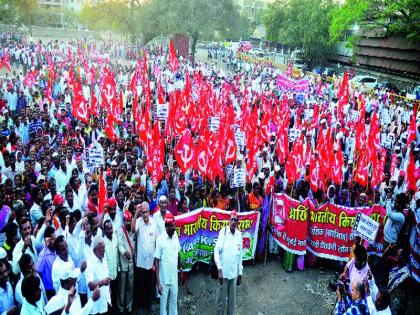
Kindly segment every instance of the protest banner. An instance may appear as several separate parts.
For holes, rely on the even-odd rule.
[[[270,225],[271,233],[276,243],[287,251],[298,255],[302,255],[306,253],[307,221],[308,208],[298,201],[291,198],[284,194],[273,194],[273,202],[272,213],[270,217]]]
[[[104,164],[104,160],[103,151],[96,148],[97,147],[92,147],[90,148],[86,148],[85,153],[87,166],[92,173],[94,169],[94,168],[102,166]]]
[[[213,251],[220,231],[223,227],[229,225],[230,212],[214,208],[201,208],[194,211],[184,214],[175,217],[176,223],[176,231],[179,237],[181,248],[180,255],[183,271],[190,271],[194,263],[199,262],[209,263]],[[238,213],[238,229],[242,232],[243,244],[243,251],[242,256],[243,260],[249,260],[254,258],[257,241],[260,216],[259,211]]]
[[[310,88],[310,84],[309,80],[303,79],[305,80],[294,80],[287,77],[281,74],[277,76],[277,89],[280,90],[284,90],[298,92],[309,92]]]
[[[353,228],[353,233],[354,235],[358,235],[363,239],[369,242],[374,242],[379,228],[379,222],[378,222],[366,215],[361,212],[360,212],[358,213],[357,213],[355,222]]]
[[[383,207],[376,205],[369,207],[351,208],[327,203],[316,209],[312,203],[307,201],[310,209],[308,217],[308,234],[307,249],[316,256],[336,260],[347,261],[354,241],[354,234],[351,232],[358,212],[362,213],[383,225],[385,210]],[[374,253],[378,253],[382,252],[383,242],[383,234],[378,232],[375,241],[367,244],[368,252]]]
[[[369,253],[381,256],[383,249],[383,232],[384,220],[386,212],[382,206],[376,205],[369,207],[357,208],[345,207],[328,203],[317,208],[307,199],[302,202],[291,198],[283,194],[275,194],[273,197],[273,206],[270,218],[270,231],[275,241],[284,249],[294,254],[303,255],[308,250],[316,256],[337,260],[346,261],[350,253],[354,237],[352,230],[355,223],[357,214],[361,213],[368,217],[371,224],[377,226],[375,237],[364,238],[368,240],[365,244]]]

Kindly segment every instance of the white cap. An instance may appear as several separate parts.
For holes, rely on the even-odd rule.
[[[237,156],[237,160],[239,161],[243,161],[243,155],[242,154],[238,154]]]
[[[262,172],[260,172],[258,176],[259,179],[265,179],[265,174]]]
[[[167,201],[167,200],[166,196],[163,195],[159,197],[159,202],[166,201]]]
[[[118,165],[116,161],[114,159],[111,163],[111,166],[117,166]]]
[[[280,171],[280,166],[276,164],[274,167],[274,171],[276,172]]]
[[[52,155],[53,158],[57,157],[58,155],[57,151],[56,153],[55,151]]]
[[[5,249],[2,247],[0,247],[0,259],[5,259],[7,257],[7,253]]]

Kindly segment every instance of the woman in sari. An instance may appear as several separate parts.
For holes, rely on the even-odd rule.
[[[259,189],[259,183],[255,182],[252,187],[252,191],[249,195],[248,197],[249,199],[249,206],[250,210],[255,210],[260,211],[263,203],[263,198],[260,194]]]

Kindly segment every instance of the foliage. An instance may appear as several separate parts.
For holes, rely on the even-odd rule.
[[[156,36],[178,33],[186,34],[192,38],[192,49],[194,55],[196,43],[198,39],[203,39],[210,40],[217,36],[222,39],[238,39],[244,36],[249,36],[251,29],[248,20],[240,16],[234,5],[232,0],[150,0],[141,8],[139,21],[141,25],[141,30],[146,42]]]
[[[363,29],[379,28],[385,28],[389,34],[401,34],[407,37],[410,42],[415,43],[420,41],[420,12],[418,0],[347,0],[343,5],[334,10],[333,15],[333,20],[330,29],[331,42],[343,39],[346,31],[355,23],[359,24]]]
[[[334,47],[329,41],[329,29],[332,19],[331,14],[335,6],[332,0],[277,0],[269,6],[263,17],[263,21],[266,27],[267,33],[267,38],[272,41],[277,41],[290,47],[302,49],[306,60],[310,66],[323,63],[326,59],[334,53]]]

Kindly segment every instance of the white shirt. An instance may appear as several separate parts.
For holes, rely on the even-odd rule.
[[[101,280],[110,276],[107,261],[105,257],[101,260],[94,254],[88,258],[87,264],[87,268],[85,272],[86,282],[87,284]],[[109,285],[100,287],[100,297],[93,306],[91,310],[91,314],[103,313],[107,312],[108,308],[108,303],[112,304],[111,303],[110,293],[110,289]],[[91,298],[93,292],[88,288],[88,298]]]
[[[36,304],[36,306],[33,305],[27,302],[26,299],[24,301],[21,310],[20,314],[23,315],[42,315],[46,314],[43,308],[42,298],[40,298],[40,299]]]
[[[103,237],[105,244],[105,258],[106,258],[109,270],[109,276],[113,279],[111,280],[115,280],[117,276],[118,266],[118,242],[117,237],[115,234],[115,228],[111,240],[106,236]]]
[[[86,315],[88,315],[92,308],[95,302],[90,298],[83,308],[82,308],[80,299],[79,294],[76,294],[74,299],[71,305],[68,313],[65,312],[63,308],[67,305],[69,291],[64,289],[61,287],[56,295],[52,297],[45,307],[45,313],[49,314],[53,313],[61,309],[63,309],[62,314]]]
[[[32,247],[32,251],[30,248],[26,248],[24,252],[22,252],[24,245],[24,240],[22,239],[17,243],[13,251],[12,256],[12,270],[14,274],[18,274],[20,272],[19,261],[23,254],[25,253],[30,255],[35,263],[38,257],[38,253],[36,249],[36,241],[35,237],[31,234]]]
[[[52,280],[54,289],[57,293],[60,287],[60,276],[63,270],[70,264],[73,270],[75,266],[72,259],[69,255],[67,263],[64,261],[58,256],[57,255],[52,266],[51,273]]]
[[[218,269],[222,269],[223,277],[230,280],[235,278],[239,275],[242,275],[243,266],[242,265],[242,251],[243,243],[242,236],[241,232],[237,229],[233,235],[229,227],[227,226],[222,229],[219,234],[214,251],[214,258]]]
[[[377,311],[374,302],[376,299],[378,293],[378,289],[376,285],[374,280],[373,279],[369,281],[370,295],[366,298],[369,311],[369,315],[392,315],[391,311],[389,307],[389,306],[385,309],[381,311]]]
[[[159,235],[165,232],[165,226],[164,219],[160,210],[153,215],[153,219],[156,221],[159,234]]]
[[[178,257],[180,249],[180,245],[177,233],[175,232],[171,239],[168,235],[166,231],[158,236],[156,243],[155,256],[159,261],[159,276],[161,284],[170,285],[177,285],[178,281]]]
[[[153,266],[154,256],[157,238],[159,233],[156,221],[152,218],[149,218],[149,222],[147,225],[142,218],[138,218],[136,222],[135,230],[136,234],[137,248],[137,253],[136,266],[141,268],[150,270]]]

